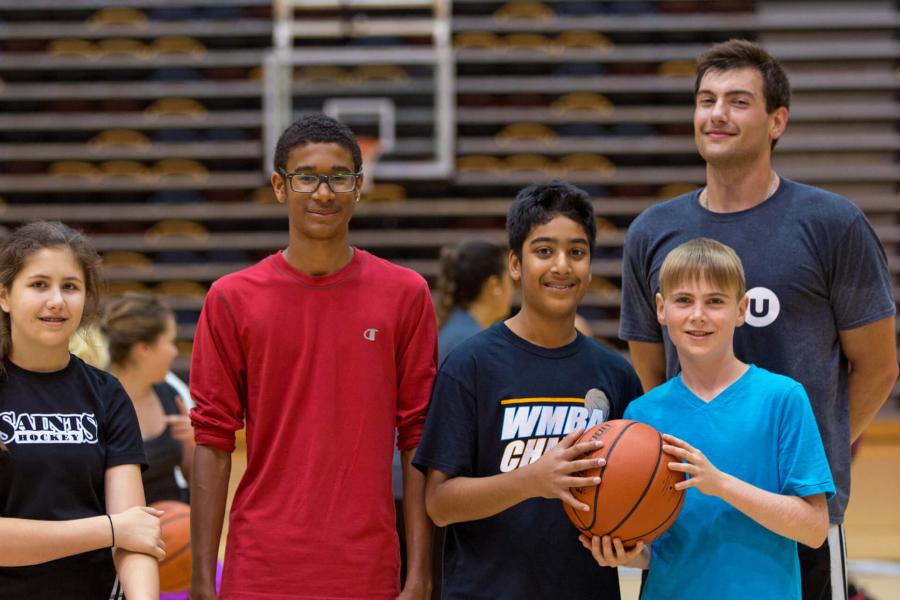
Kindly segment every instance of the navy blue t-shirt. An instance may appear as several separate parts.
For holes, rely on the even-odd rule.
[[[884,251],[864,214],[847,199],[828,191],[782,178],[778,190],[767,200],[747,210],[725,213],[712,212],[700,206],[696,190],[645,210],[629,228],[624,247],[622,305],[619,336],[624,340],[665,343],[668,378],[679,372],[677,354],[664,328],[658,324],[654,296],[659,290],[659,272],[666,254],[678,245],[698,237],[709,237],[733,247],[743,263],[749,304],[745,324],[734,332],[735,355],[741,360],[800,381],[809,395],[838,492],[828,504],[832,523],[842,523],[850,486],[850,432],[847,383],[848,365],[840,347],[839,331],[857,328],[895,314],[893,288]]]
[[[550,349],[537,346],[515,335],[505,324],[499,323],[465,341],[449,354],[438,374],[424,432],[413,462],[420,470],[435,469],[451,475],[473,477],[493,476],[535,461],[572,431],[622,416],[628,403],[642,392],[634,370],[621,356],[579,333],[573,342],[561,348]],[[578,532],[569,521],[559,500],[532,498],[491,517],[448,526],[444,552],[443,598],[518,600],[554,598],[612,600],[620,598],[616,569],[600,568],[578,540]]]

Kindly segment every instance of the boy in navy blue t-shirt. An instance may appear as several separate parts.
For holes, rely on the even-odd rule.
[[[413,462],[427,474],[426,501],[429,515],[439,525],[448,525],[444,556],[444,598],[538,599],[551,598],[611,600],[620,598],[616,569],[599,569],[578,542],[578,533],[567,518],[557,498],[581,511],[588,508],[573,498],[569,488],[596,484],[598,479],[576,476],[577,472],[603,463],[582,456],[597,447],[594,443],[575,444],[581,431],[605,420],[621,418],[627,403],[641,393],[639,379],[628,363],[616,353],[575,331],[576,309],[588,288],[596,229],[593,209],[583,190],[558,182],[522,189],[510,209],[507,221],[510,275],[521,284],[522,308],[515,316],[470,338],[449,354],[438,374],[424,433]]]

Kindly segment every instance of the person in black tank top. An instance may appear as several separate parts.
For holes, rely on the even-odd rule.
[[[177,353],[175,342],[175,321],[173,313],[151,294],[127,293],[104,310],[101,329],[108,342],[110,361],[110,372],[118,378],[133,402],[137,414],[149,466],[142,476],[147,500],[151,503],[167,500],[188,501],[187,485],[194,445],[192,429],[185,405],[174,389],[163,381]]]

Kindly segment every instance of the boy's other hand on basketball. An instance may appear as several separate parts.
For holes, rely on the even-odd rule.
[[[669,470],[684,472],[688,477],[684,482],[675,483],[675,490],[683,490],[692,487],[707,495],[720,496],[726,476],[713,465],[703,453],[686,442],[668,434],[663,434],[663,451],[677,458],[683,462],[668,462]]]
[[[603,567],[632,566],[642,568],[641,556],[645,546],[643,542],[639,542],[631,549],[626,549],[620,538],[612,538],[608,536],[599,537],[595,536],[589,537],[583,534],[579,536],[579,540],[584,547],[591,552],[598,564]]]
[[[606,459],[584,458],[584,455],[595,451],[602,446],[602,442],[594,441],[576,443],[584,430],[578,429],[565,437],[553,448],[543,455],[540,459],[526,467],[531,477],[533,497],[558,498],[579,511],[588,511],[590,507],[574,498],[570,489],[574,487],[586,487],[599,484],[600,478],[596,476],[590,477],[583,477],[581,472],[602,467]]]
[[[146,554],[152,556],[158,560],[162,560],[165,556],[165,544],[161,537],[161,530],[159,518],[164,512],[151,507],[133,507],[125,511],[111,515],[115,536],[116,547],[125,550]]]

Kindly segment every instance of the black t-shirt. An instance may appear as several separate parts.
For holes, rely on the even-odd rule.
[[[115,378],[71,355],[68,365],[60,371],[45,373],[26,371],[6,360],[6,374],[0,377],[0,439],[8,448],[8,455],[0,466],[0,516],[44,520],[67,520],[101,515],[107,512],[104,492],[105,472],[110,467],[125,464],[147,465],[135,411],[129,398]],[[37,565],[0,568],[0,598],[27,598],[33,600],[105,600],[115,597],[114,590],[119,588],[110,549],[101,549]]]
[[[175,468],[181,465],[183,453],[182,443],[172,437],[170,428],[166,427],[160,435],[143,441],[149,467],[142,475],[146,500],[148,504],[168,500],[188,502],[187,490],[183,490],[178,484],[175,474]],[[166,415],[181,415],[176,399],[178,393],[169,385],[164,382],[153,387],[158,397]]]
[[[421,471],[431,468],[453,475],[481,477],[507,472],[537,459],[571,431],[622,417],[627,404],[641,393],[640,381],[632,368],[620,355],[581,335],[565,347],[549,349],[530,344],[500,323],[466,340],[449,354],[438,373],[423,436],[413,462]],[[514,600],[561,598],[576,600],[619,600],[617,570],[600,567],[578,541],[578,532],[566,517],[560,501],[534,497],[489,518],[449,525],[444,550],[443,598]]]

